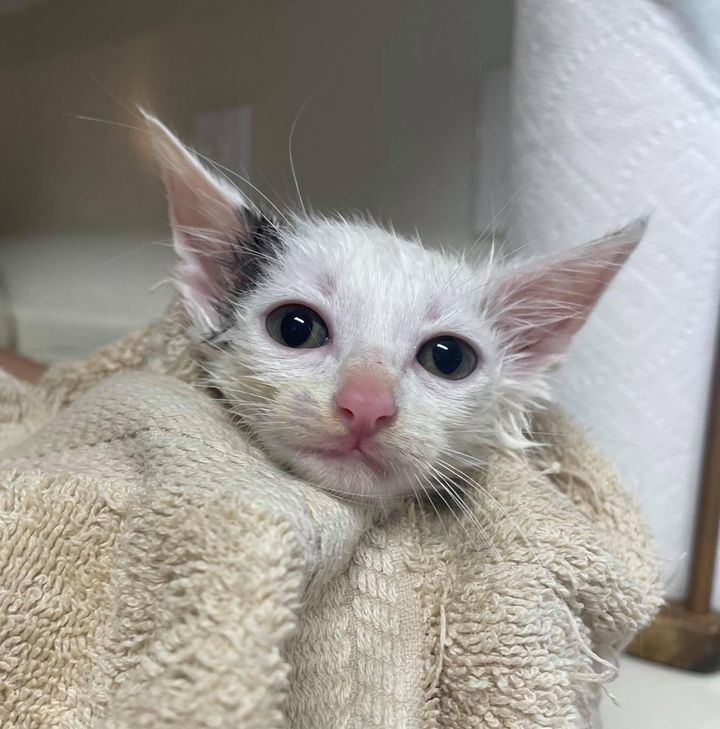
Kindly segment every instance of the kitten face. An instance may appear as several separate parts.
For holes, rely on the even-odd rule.
[[[209,175],[165,127],[150,117],[148,123],[170,197],[170,215],[179,259],[178,282],[199,340],[205,339],[210,381],[271,457],[305,479],[340,495],[381,501],[408,492],[428,492],[464,479],[463,472],[492,447],[522,447],[529,411],[548,397],[545,372],[561,359],[573,334],[579,329],[617,270],[634,248],[645,226],[643,221],[556,260],[513,266],[477,263],[428,249],[371,225],[319,219],[293,218],[279,226],[260,216],[239,193]]]
[[[496,439],[497,396],[502,376],[500,346],[484,312],[483,295],[487,288],[487,273],[371,226],[339,222],[298,220],[293,229],[282,232],[282,253],[266,267],[262,283],[239,298],[230,328],[223,334],[224,350],[213,355],[214,383],[224,392],[269,453],[302,476],[326,488],[349,495],[384,496],[431,487],[435,469],[446,476],[453,476],[445,462],[457,467],[459,454],[469,451],[478,440]],[[268,319],[281,305],[298,304],[318,314],[327,328],[327,341],[320,346],[296,348],[276,339],[268,330]],[[458,337],[467,348],[451,359],[439,370],[431,356],[424,367],[417,358],[423,344],[438,337]],[[289,320],[302,308],[289,307]]]

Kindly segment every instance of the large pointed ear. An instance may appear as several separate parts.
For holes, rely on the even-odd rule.
[[[172,132],[156,118],[144,113],[153,150],[160,167],[167,194],[174,245],[179,261],[177,273],[178,285],[189,313],[205,336],[228,325],[223,321],[233,297],[237,295],[249,274],[257,268],[249,257],[267,257],[269,252],[258,250],[276,238],[275,226],[252,207],[238,190],[210,173],[190,150],[182,144]]]
[[[647,225],[647,218],[642,218],[621,229],[592,242],[550,259],[502,272],[489,293],[487,306],[512,361],[523,370],[530,371],[547,368],[561,361],[573,337],[584,324],[608,286],[640,241]]]

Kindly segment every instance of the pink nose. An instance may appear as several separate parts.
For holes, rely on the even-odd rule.
[[[362,370],[351,374],[339,390],[335,398],[336,405],[350,432],[357,437],[372,435],[384,426],[389,425],[396,412],[395,400],[391,384],[387,378],[375,372]]]

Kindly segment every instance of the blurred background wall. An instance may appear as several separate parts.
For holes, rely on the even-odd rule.
[[[135,103],[153,110],[190,144],[196,142],[199,115],[213,110],[248,106],[252,120],[250,155],[252,182],[271,198],[297,205],[288,159],[288,138],[293,121],[306,103],[294,136],[294,159],[303,198],[317,210],[366,211],[406,232],[420,231],[425,238],[450,244],[475,238],[474,199],[478,95],[483,71],[508,64],[511,32],[511,2],[456,0],[451,4],[430,1],[264,0],[260,2],[237,0],[49,0],[26,3],[8,0],[0,8],[0,87],[3,101],[0,116],[0,274],[15,309],[17,345],[28,354],[49,360],[82,353],[156,314],[169,294],[166,288],[150,295],[149,286],[166,276],[173,257],[160,242],[168,238],[163,194],[152,163],[144,157],[135,132],[124,127],[80,120],[81,115],[136,126]],[[53,341],[46,336],[49,313],[55,318]]]
[[[334,0],[196,1],[153,2],[92,0],[55,0],[0,18],[0,85],[3,95],[0,196],[3,231],[162,228],[164,213],[156,185],[134,156],[126,133],[119,129],[77,120],[74,114],[133,123],[112,94],[125,104],[144,103],[190,140],[197,113],[220,107],[251,105],[254,119],[252,157],[259,184],[290,198],[287,145],[291,123],[305,101],[309,102],[297,129],[295,155],[304,194],[321,209],[354,207],[393,217],[398,225],[411,229],[417,226],[432,234],[466,234],[471,219],[472,147],[476,121],[476,87],[483,68],[508,58],[511,3],[456,0],[450,10],[445,3],[412,1],[360,3]]]

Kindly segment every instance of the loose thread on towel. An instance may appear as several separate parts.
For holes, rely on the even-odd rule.
[[[607,686],[603,684],[601,687],[603,694],[612,702],[615,707],[620,707],[620,703],[615,695],[609,690]]]
[[[598,654],[588,645],[586,637],[582,635],[578,626],[576,618],[571,609],[563,600],[561,604],[567,613],[570,619],[569,624],[574,636],[581,651],[585,655],[592,661],[606,669],[603,671],[595,671],[592,676],[579,672],[576,674],[579,679],[592,683],[599,683],[603,684],[616,678],[618,673],[618,667]]]

